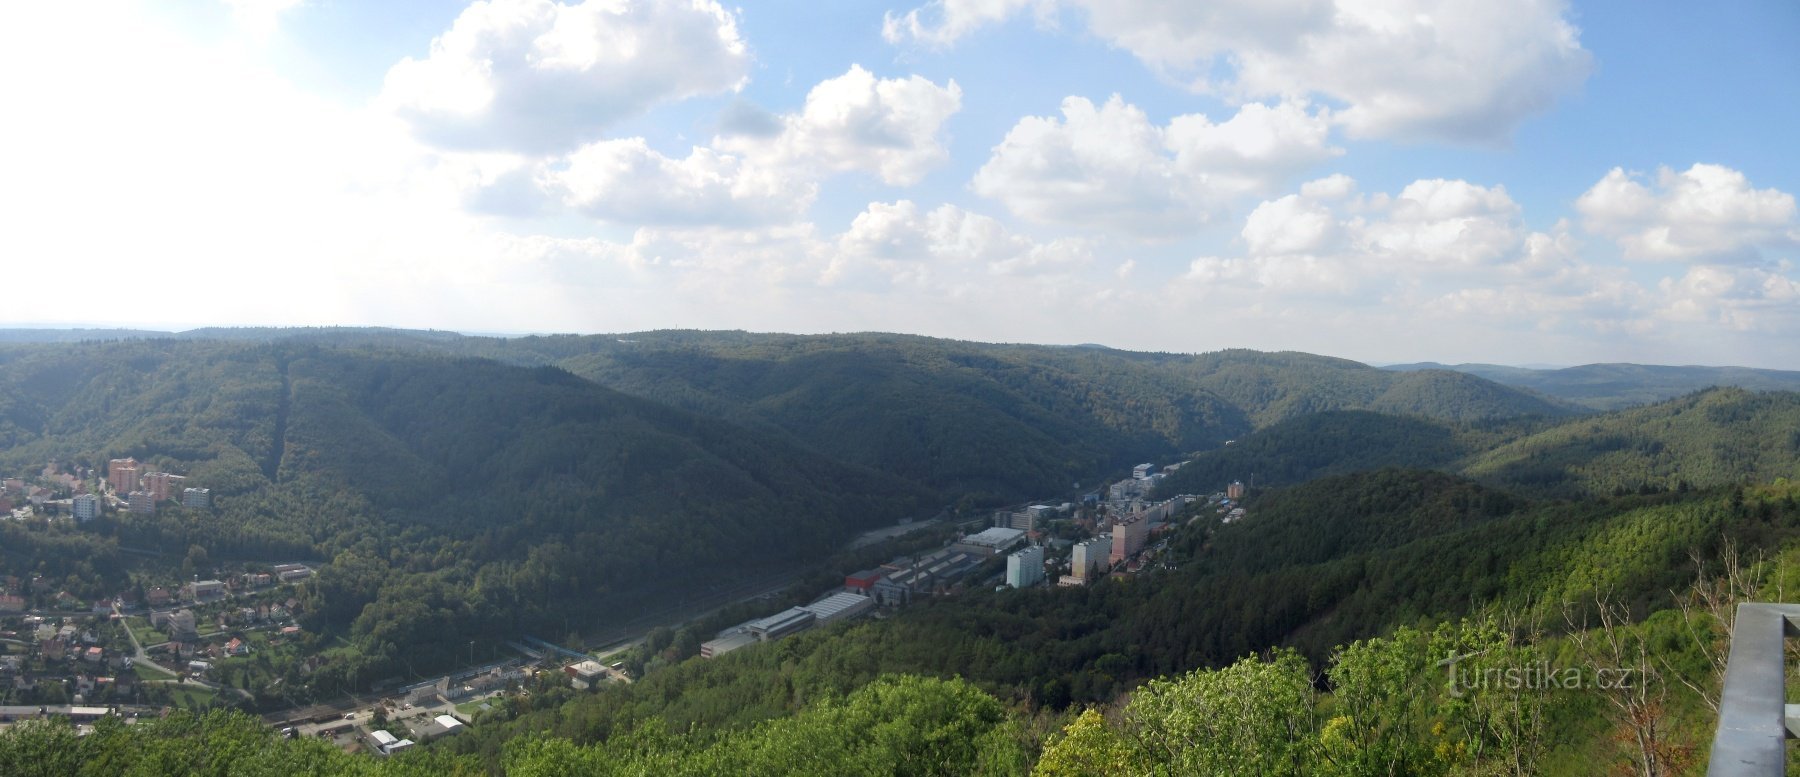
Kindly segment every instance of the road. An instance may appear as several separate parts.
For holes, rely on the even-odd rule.
[[[192,678],[184,681],[182,677],[183,673],[168,668],[153,660],[147,652],[126,622],[126,618],[115,602],[112,610],[119,618],[120,624],[126,632],[134,650],[133,664],[146,664],[171,675],[172,679],[143,681],[152,684],[173,684],[192,683],[212,690],[216,692],[229,691],[246,699],[254,699],[253,695],[246,690],[199,678]]]

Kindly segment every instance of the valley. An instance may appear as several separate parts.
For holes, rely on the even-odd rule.
[[[955,342],[891,335],[794,336],[691,332],[507,340],[381,330],[269,330],[0,345],[5,597],[5,703],[21,711],[82,704],[157,717],[165,710],[239,710],[334,751],[375,752],[382,770],[413,763],[512,772],[524,740],[604,761],[658,730],[696,732],[640,752],[695,765],[799,725],[866,694],[950,694],[997,710],[1007,770],[1069,756],[1062,731],[1104,733],[1082,710],[1122,710],[1136,688],[1256,670],[1244,657],[1286,655],[1325,678],[1350,646],[1371,640],[1397,651],[1434,629],[1477,629],[1507,617],[1539,625],[1501,629],[1517,650],[1566,650],[1583,631],[1554,625],[1572,609],[1613,606],[1658,629],[1701,564],[1745,554],[1785,560],[1800,523],[1790,482],[1800,477],[1800,395],[1720,387],[1603,413],[1566,398],[1449,371],[1396,372],[1325,357],[1240,351],[1187,355]],[[1605,733],[1569,711],[1552,713],[1543,753],[1605,752]],[[1670,707],[1669,729],[1698,747],[1705,718],[1690,696]],[[1680,695],[1717,681],[1695,668],[1662,679]],[[1753,566],[1759,580],[1779,584],[1786,567]],[[1702,640],[1662,659],[1690,662]]]

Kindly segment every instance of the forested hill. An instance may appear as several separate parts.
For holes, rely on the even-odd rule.
[[[1458,423],[1361,411],[1316,413],[1288,420],[1234,441],[1232,445],[1196,456],[1159,486],[1160,494],[1211,493],[1236,480],[1252,480],[1259,487],[1290,485],[1326,476],[1390,467],[1428,468],[1467,476],[1497,486],[1567,497],[1694,489],[1767,481],[1781,477],[1800,478],[1800,394],[1785,392],[1756,393],[1729,388],[1703,391],[1652,406],[1558,421],[1540,418]]]
[[[980,344],[909,336],[870,334],[815,336],[763,335],[732,332],[651,332],[591,339],[592,352],[559,362],[570,370],[622,391],[676,402],[696,410],[769,423],[832,455],[920,480],[939,489],[1009,493],[1031,483],[1056,487],[1090,473],[1209,448],[1268,424],[1325,410],[1360,409],[1453,420],[1567,415],[1570,408],[1522,391],[1452,372],[1397,374],[1345,360],[1303,354],[1232,351],[1197,356],[1120,351],[1106,348]],[[920,471],[922,453],[932,469]]]
[[[1260,427],[1322,411],[1362,409],[1451,421],[1569,414],[1571,408],[1534,394],[1454,372],[1397,373],[1327,356],[1235,350],[1195,356],[1122,351],[1108,348],[984,344],[903,335],[867,334],[806,336],[728,332],[663,331],[599,336],[468,337],[452,333],[372,328],[265,329],[201,329],[176,335],[179,339],[364,348],[483,358],[521,366],[558,366],[618,391],[748,427],[849,464],[871,468],[929,488],[941,498],[971,505],[1045,496],[1146,460],[1164,460],[1212,448]]]
[[[314,627],[347,631],[367,644],[341,678],[350,686],[380,676],[397,645],[411,645],[406,660],[429,665],[449,633],[498,637],[543,621],[559,624],[668,584],[717,583],[745,575],[747,565],[807,561],[838,548],[853,532],[937,509],[924,490],[888,475],[839,462],[765,434],[612,391],[553,367],[530,368],[385,351],[167,340],[39,347],[0,354],[0,411],[8,443],[0,460],[9,473],[37,472],[50,459],[103,469],[108,458],[130,456],[214,490],[214,511],[161,510],[153,517],[119,516],[117,542],[180,554],[197,544],[216,557],[329,559],[312,592]]]
[[[1446,468],[1473,450],[1476,437],[1454,425],[1429,419],[1356,410],[1322,412],[1290,418],[1237,440],[1231,445],[1197,455],[1157,486],[1161,496],[1213,493],[1232,481],[1249,481],[1260,488],[1293,485],[1321,477],[1389,467],[1423,469]]]
[[[1732,387],[1703,391],[1660,404],[1571,421],[1473,456],[1460,467],[1469,475],[1563,495],[1602,494],[1644,490],[1667,490],[1800,477],[1800,393],[1780,392],[1755,393]]]
[[[1800,371],[1792,371],[1730,367],[1646,365],[1620,363],[1587,365],[1558,369],[1536,369],[1484,364],[1444,365],[1430,362],[1385,367],[1393,371],[1451,370],[1476,376],[1506,385],[1525,388],[1596,410],[1613,410],[1659,402],[1710,387],[1736,387],[1756,391],[1800,391]]]

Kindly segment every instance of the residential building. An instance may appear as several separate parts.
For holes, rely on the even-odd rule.
[[[1244,484],[1240,481],[1235,481],[1227,486],[1226,493],[1226,498],[1233,500],[1238,500],[1243,498],[1246,489]]]
[[[131,513],[141,515],[150,515],[155,513],[155,499],[148,491],[134,491],[129,492],[128,501],[128,508]]]
[[[1148,537],[1149,520],[1142,513],[1117,520],[1112,527],[1112,539],[1109,559],[1112,565],[1116,566],[1141,551],[1145,545]]]
[[[1111,535],[1103,535],[1073,546],[1071,568],[1072,575],[1085,582],[1097,575],[1103,574],[1111,568],[1110,560],[1112,541]]]
[[[300,564],[281,564],[273,566],[273,570],[280,581],[284,583],[292,583],[310,577],[313,573],[312,569]]]
[[[10,594],[0,594],[0,612],[17,612],[24,611],[27,606],[26,600],[21,596]]]
[[[193,509],[210,509],[210,489],[204,488],[190,488],[183,489],[181,503],[184,508]]]
[[[1044,579],[1044,548],[1037,546],[1030,546],[1008,556],[1005,576],[1006,584],[1016,588],[1024,588],[1036,585]]]
[[[139,462],[133,458],[111,459],[108,464],[108,482],[114,492],[120,494],[130,493],[139,489]]]
[[[1024,588],[1038,585],[1044,578],[1044,549],[1039,546],[1030,546],[1008,556],[1005,576],[1006,584],[1016,588]]]
[[[1143,480],[1148,478],[1152,469],[1154,469],[1154,465],[1150,463],[1136,465],[1133,469],[1133,479],[1138,480]]]
[[[151,472],[143,475],[140,480],[140,489],[149,492],[155,501],[161,502],[170,499],[172,494],[178,493],[185,481],[185,477],[164,472]]]
[[[227,594],[225,584],[219,580],[203,580],[194,582],[184,587],[186,597],[196,601],[210,601],[222,598]]]
[[[91,494],[79,494],[72,499],[71,510],[74,518],[79,522],[89,521],[99,516],[100,510],[100,501],[97,495]]]

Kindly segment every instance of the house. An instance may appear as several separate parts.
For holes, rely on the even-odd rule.
[[[225,654],[229,656],[244,656],[250,653],[249,647],[243,640],[233,637],[225,646]]]
[[[173,597],[167,589],[159,586],[149,589],[146,593],[146,599],[149,604],[153,606],[162,606],[170,604],[173,600]]]
[[[0,595],[0,612],[19,612],[26,609],[26,601],[23,597],[12,594]]]
[[[151,615],[151,621],[152,627],[162,630],[175,642],[185,642],[197,639],[197,622],[193,612],[184,609],[171,612],[156,612]]]
[[[87,648],[82,655],[82,659],[90,663],[98,663],[102,661],[104,657],[104,651],[101,647],[95,646]]]

